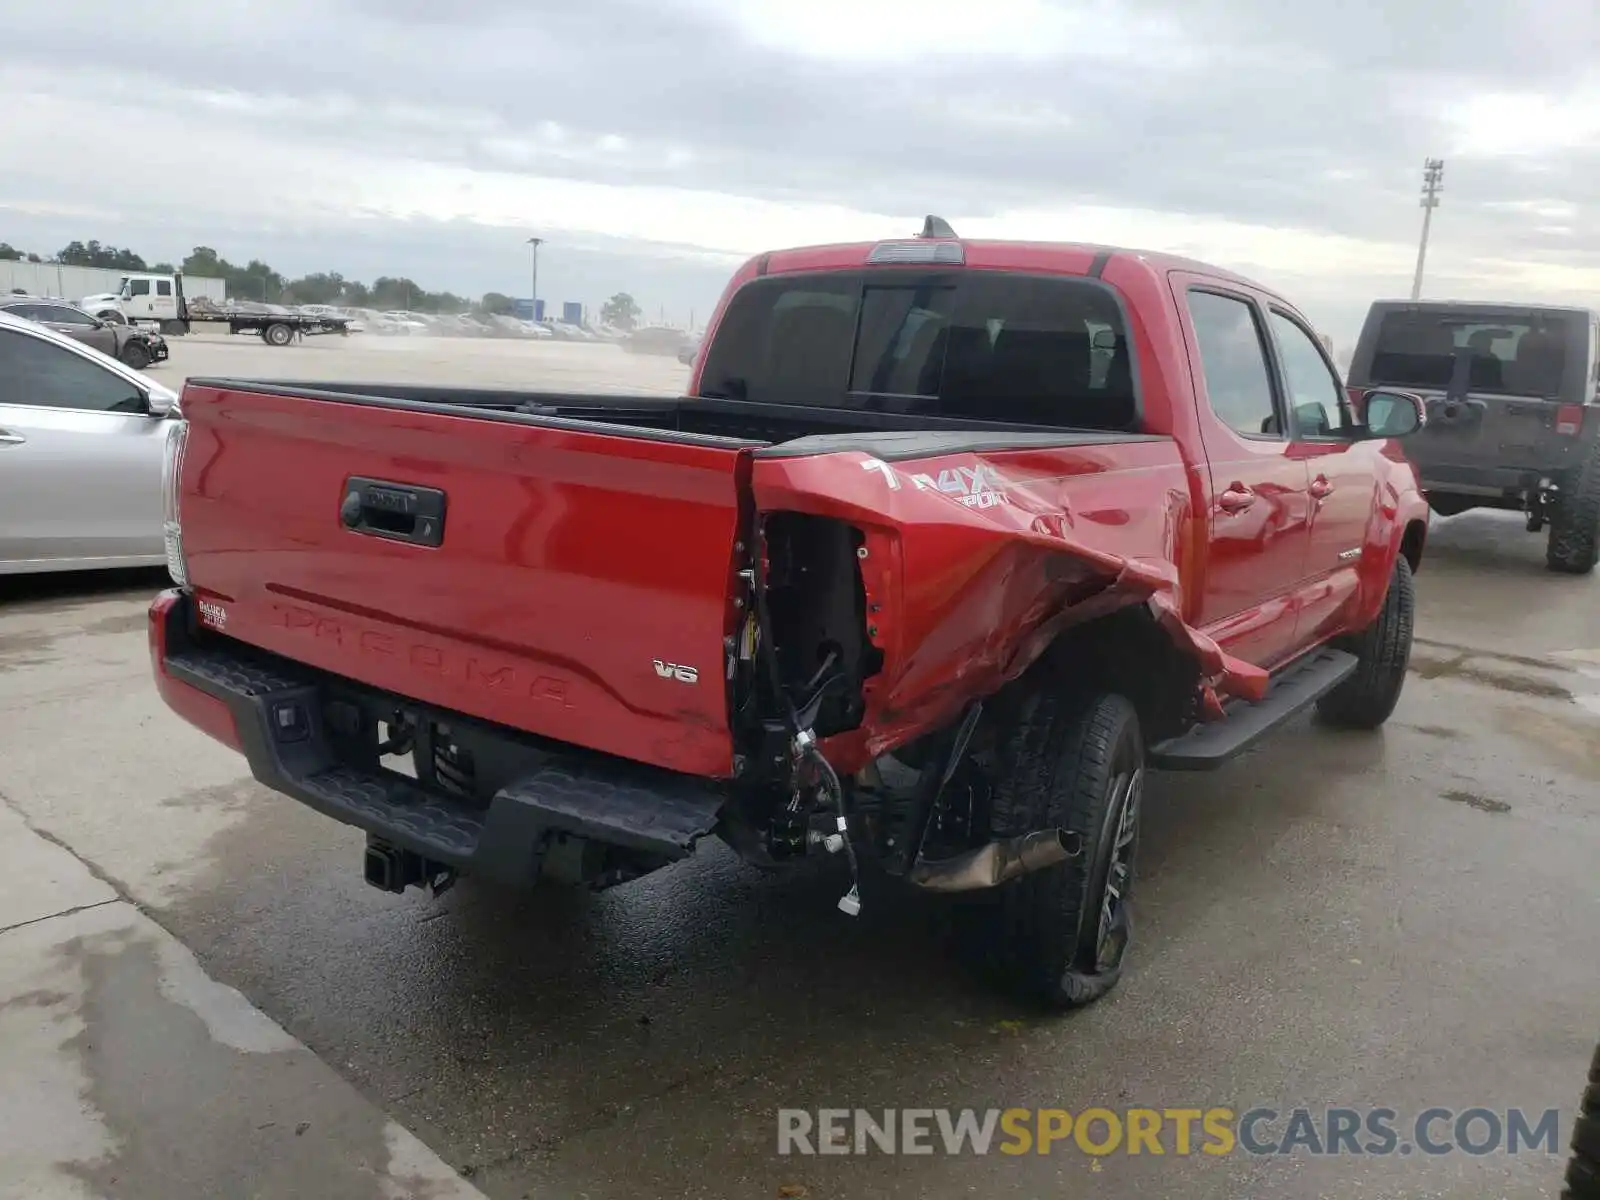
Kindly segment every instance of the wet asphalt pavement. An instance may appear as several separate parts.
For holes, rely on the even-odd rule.
[[[1539,539],[1500,514],[1437,521],[1419,584],[1422,614],[1412,672],[1398,713],[1380,735],[1335,734],[1308,718],[1216,775],[1154,777],[1149,785],[1133,962],[1109,1000],[1070,1018],[1043,1018],[1010,1004],[957,952],[951,908],[868,879],[858,920],[838,914],[839,864],[768,877],[721,848],[610,893],[516,896],[465,881],[443,897],[383,895],[360,882],[361,837],[253,784],[239,759],[167,713],[149,684],[142,611],[161,574],[0,582],[0,795],[35,828],[66,846],[192,950],[205,970],[249,999],[492,1197],[944,1197],[1553,1196],[1585,1065],[1600,1030],[1600,580],[1547,575]],[[788,1107],[1087,1107],[1390,1106],[1405,1117],[1430,1107],[1562,1108],[1562,1154],[1336,1157],[1087,1156],[1065,1144],[1049,1156],[779,1157],[776,1110]]]

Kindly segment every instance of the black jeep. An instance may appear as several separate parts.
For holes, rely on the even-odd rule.
[[[1398,387],[1424,396],[1428,424],[1406,443],[1406,452],[1419,470],[1431,508],[1444,517],[1480,506],[1525,512],[1530,533],[1548,526],[1547,565],[1554,571],[1586,575],[1600,558],[1600,406],[1597,402],[1597,345],[1600,341],[1600,321],[1593,310],[1573,307],[1460,302],[1378,301],[1371,306],[1346,379],[1352,393],[1374,387]]]

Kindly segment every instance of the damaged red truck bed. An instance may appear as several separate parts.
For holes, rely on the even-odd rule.
[[[1331,722],[1373,728],[1389,716],[1403,681],[1427,510],[1396,440],[1422,422],[1417,398],[1380,390],[1350,399],[1298,310],[1258,285],[1197,263],[1084,246],[962,241],[933,218],[919,238],[760,255],[729,282],[682,398],[191,379],[168,463],[168,559],[177,585],[151,607],[151,651],[160,691],[179,714],[244,753],[257,779],[367,833],[366,878],[389,891],[474,874],[512,883],[617,884],[680,859],[711,833],[760,866],[839,853],[851,874],[842,909],[859,911],[864,864],[926,890],[994,893],[996,945],[1025,991],[1053,1005],[1080,1004],[1108,991],[1122,972],[1144,770],[1215,767],[1313,702]]]

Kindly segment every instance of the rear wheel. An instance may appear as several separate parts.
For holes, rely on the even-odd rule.
[[[151,361],[151,355],[145,343],[138,341],[131,341],[122,348],[120,355],[121,361],[126,365],[136,370],[141,370],[148,366]]]
[[[1133,703],[1117,693],[1066,694],[1047,683],[1023,693],[997,757],[996,782],[990,799],[992,835],[1001,839],[1055,826],[1080,836],[1082,852],[1064,863],[1028,874],[998,890],[989,933],[1003,969],[1025,998],[1055,1009],[1078,1007],[1103,997],[1119,982],[1131,937],[1130,901],[1138,839],[1144,771],[1144,744]]]
[[[1572,1139],[1572,1153],[1566,1173],[1566,1186],[1561,1194],[1562,1200],[1600,1200],[1600,1047],[1597,1047],[1590,1069],[1588,1085],[1584,1093],[1579,1116],[1575,1124]]]
[[[1318,712],[1330,725],[1355,729],[1374,729],[1382,725],[1395,709],[1406,677],[1413,638],[1415,603],[1414,583],[1409,561],[1402,555],[1397,555],[1385,601],[1377,618],[1366,629],[1335,644],[1339,648],[1356,654],[1360,662],[1353,673],[1316,703]]]
[[[1586,461],[1577,473],[1570,491],[1562,493],[1552,517],[1547,546],[1547,567],[1554,572],[1582,575],[1592,572],[1600,559],[1600,438],[1597,438]]]
[[[268,325],[264,330],[262,334],[263,339],[270,345],[280,347],[288,345],[294,337],[294,330],[287,324],[279,322]]]

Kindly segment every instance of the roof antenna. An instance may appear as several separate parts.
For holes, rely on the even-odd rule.
[[[920,237],[925,238],[954,238],[958,236],[948,222],[942,218],[935,215],[927,215]]]

